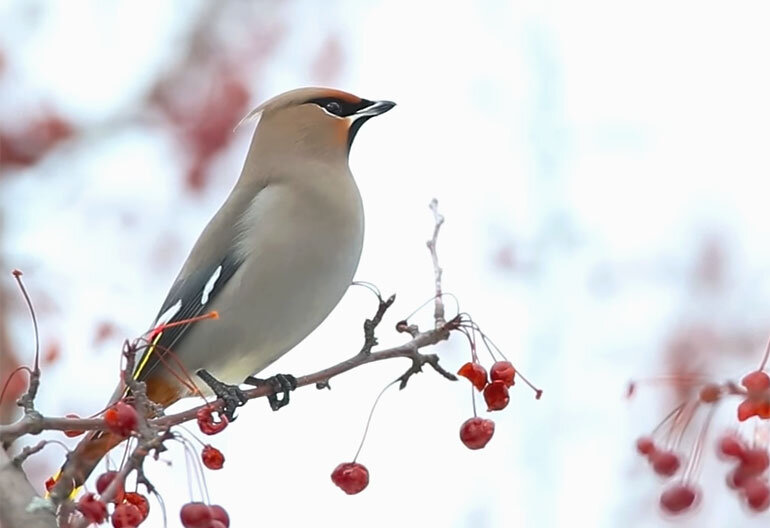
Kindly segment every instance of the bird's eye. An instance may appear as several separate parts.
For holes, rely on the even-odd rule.
[[[335,115],[340,115],[341,111],[341,107],[339,103],[335,101],[331,101],[326,104],[325,107],[327,111]]]

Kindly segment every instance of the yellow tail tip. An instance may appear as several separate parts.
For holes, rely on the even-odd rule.
[[[45,497],[46,499],[50,498],[50,491],[58,481],[61,476],[62,471],[60,469],[56,474],[48,479],[45,484],[46,490]],[[68,498],[73,501],[77,495],[82,487],[83,486],[78,486],[73,489]]]

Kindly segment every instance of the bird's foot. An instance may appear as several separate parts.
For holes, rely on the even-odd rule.
[[[225,402],[225,406],[222,412],[231,422],[235,420],[235,410],[239,407],[245,404],[248,399],[245,393],[236,385],[229,385],[218,380],[205,369],[199,369],[195,374],[206,383],[216,396]]]
[[[278,374],[266,379],[261,379],[250,376],[245,379],[243,383],[258,387],[268,385],[275,391],[267,396],[271,409],[276,411],[288,404],[290,399],[289,396],[290,392],[296,389],[297,385],[297,381],[294,376],[286,374]],[[278,397],[278,393],[282,394],[281,398]]]

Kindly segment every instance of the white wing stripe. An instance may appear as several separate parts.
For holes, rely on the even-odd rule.
[[[180,298],[175,304],[170,307],[161,315],[159,317],[155,325],[157,327],[163,325],[167,323],[181,310],[182,306],[182,301]]]
[[[213,290],[215,285],[221,274],[222,268],[220,264],[215,271],[209,279],[204,288],[202,293],[201,300],[201,305],[205,305],[208,301],[211,293]]]

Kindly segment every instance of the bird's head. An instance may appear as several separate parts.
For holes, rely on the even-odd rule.
[[[245,120],[258,118],[259,122],[254,140],[269,145],[268,149],[280,148],[290,151],[300,150],[326,156],[342,156],[346,159],[353,141],[362,124],[371,118],[386,112],[395,106],[394,102],[367,100],[343,91],[326,88],[300,88],[279,95],[265,102],[249,114]]]

